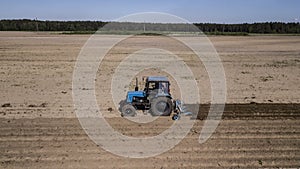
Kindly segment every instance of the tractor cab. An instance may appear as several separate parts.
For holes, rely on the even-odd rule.
[[[146,80],[146,82],[144,90],[147,96],[151,96],[156,97],[161,96],[170,97],[171,99],[170,89],[170,85],[169,81],[166,77],[162,77],[152,76],[153,77],[148,77]]]

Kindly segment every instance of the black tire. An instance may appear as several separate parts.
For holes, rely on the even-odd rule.
[[[122,108],[127,104],[126,100],[122,100],[119,102],[119,106],[118,110],[121,112],[122,112]]]
[[[136,110],[132,105],[128,104],[127,104],[123,106],[122,109],[122,114],[120,114],[124,117],[125,116],[131,116],[132,117],[136,115]]]
[[[170,115],[172,111],[172,102],[170,98],[164,97],[156,97],[158,98],[154,98],[151,102],[151,104],[150,113],[154,116],[170,116]]]

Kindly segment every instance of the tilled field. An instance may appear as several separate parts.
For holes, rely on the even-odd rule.
[[[265,112],[269,107],[269,105],[258,105],[254,111],[252,105],[243,105],[240,112],[238,106],[231,105],[227,107],[219,126],[210,139],[205,144],[199,144],[198,139],[204,120],[197,120],[187,136],[175,147],[169,151],[158,156],[144,159],[134,159],[116,156],[111,153],[105,151],[90,140],[81,127],[77,119],[71,118],[59,118],[13,119],[0,119],[0,153],[1,168],[110,168],[215,168],[219,167],[232,168],[276,168],[280,167],[285,168],[295,168],[300,167],[300,124],[299,109],[300,105],[278,105],[274,104],[271,109],[276,111],[271,118],[270,112]],[[107,119],[111,126],[123,134],[136,137],[156,135],[169,127],[172,122],[169,117],[164,117],[156,120],[153,124],[139,125],[120,118],[111,118]],[[253,113],[251,116],[244,110],[248,110]]]
[[[219,54],[225,70],[227,86],[227,97],[225,109],[221,122],[211,138],[203,144],[199,144],[198,140],[203,125],[207,117],[210,100],[210,91],[206,85],[209,81],[205,75],[199,75],[200,91],[202,91],[199,113],[194,115],[191,119],[196,119],[193,127],[185,138],[176,146],[169,151],[154,157],[139,159],[120,157],[106,151],[92,141],[84,131],[75,115],[72,97],[72,78],[75,62],[81,48],[89,37],[88,35],[65,35],[45,33],[15,32],[0,32],[0,160],[0,168],[189,168],[300,168],[300,99],[299,95],[300,65],[300,36],[250,36],[246,37],[214,36],[209,37]],[[104,98],[100,93],[109,89],[109,84],[103,88],[96,88],[96,95],[101,106],[104,117],[115,130],[125,135],[135,137],[147,137],[157,135],[167,129],[174,123],[170,117],[161,117],[151,123],[143,124],[134,123],[123,118],[112,104],[107,103],[108,96]],[[124,56],[130,44],[146,44],[153,41],[156,47],[161,41],[155,41],[155,37],[147,37],[139,36],[131,39],[113,53],[112,57]],[[111,67],[116,65],[113,59],[107,57],[102,67],[105,72],[101,72],[96,76],[108,79],[112,72]],[[108,40],[117,37],[113,36],[102,36]],[[181,50],[173,46],[174,50]],[[100,85],[98,80],[95,85]]]

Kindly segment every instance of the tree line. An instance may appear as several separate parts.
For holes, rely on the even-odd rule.
[[[237,32],[254,33],[275,34],[299,34],[300,32],[300,24],[298,23],[293,23],[273,22],[266,22],[264,23],[258,23],[230,24],[213,24],[199,23],[195,24],[198,28],[204,32]]]
[[[0,20],[0,31],[83,31],[96,31],[100,28],[107,24],[109,22],[95,21],[45,21],[37,20],[21,19],[16,20]],[[203,23],[194,23],[194,25],[202,31],[206,33],[232,33],[236,32],[251,33],[277,34],[300,34],[300,23],[269,22],[265,22],[263,23],[255,23],[233,24],[225,24]],[[149,28],[157,29],[162,28],[161,30],[169,31],[176,28],[187,31],[194,31],[193,27],[184,26],[183,24],[160,24],[160,25],[148,23],[140,23],[137,25],[133,25],[127,24],[127,27],[135,27],[135,29],[151,29]],[[118,23],[112,23],[109,27],[113,27],[113,25],[118,25]]]
[[[0,31],[95,31],[102,27],[106,24],[105,22],[97,21],[44,21],[36,20],[23,19],[19,20],[0,20]]]

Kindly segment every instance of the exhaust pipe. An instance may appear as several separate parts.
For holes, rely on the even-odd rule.
[[[136,76],[136,82],[135,91],[138,91],[139,90],[138,85],[138,78]]]

